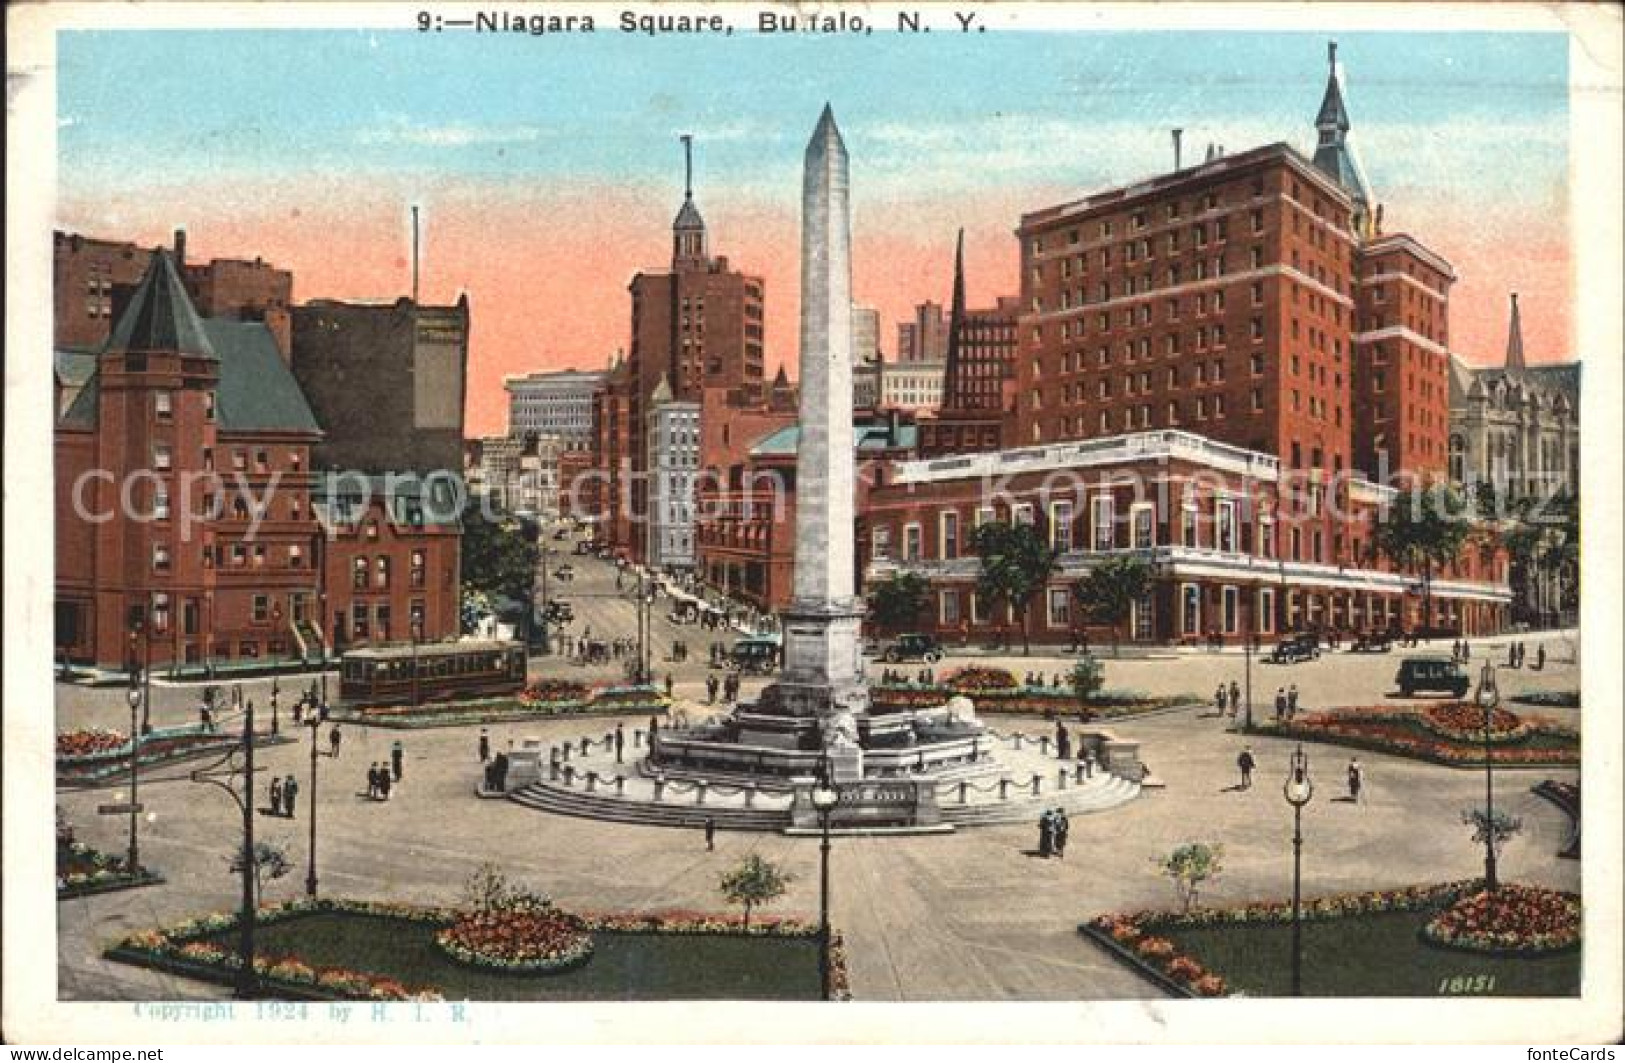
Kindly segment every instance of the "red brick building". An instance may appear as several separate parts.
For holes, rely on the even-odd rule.
[[[349,607],[349,598],[333,587],[335,568],[344,571],[364,551],[373,567],[401,573],[400,616],[414,611],[410,590],[420,591],[425,640],[457,634],[457,524],[398,508],[405,521],[380,521],[352,547],[341,534],[329,544],[322,533],[311,471],[311,452],[323,436],[267,324],[199,316],[167,249],[148,255],[149,266],[118,318],[88,377],[59,419],[55,433],[57,645],[68,659],[114,669],[126,667],[136,630],[142,656],[170,667],[319,659],[324,641],[322,614],[324,599]],[[423,571],[421,588],[410,586],[416,570]]]
[[[972,310],[966,308],[963,257],[963,234],[961,230],[956,251],[954,281],[946,350],[942,403],[932,416],[920,418],[920,451],[922,456],[993,450],[1003,445],[1007,419],[1013,415],[1015,387],[1019,298],[1000,298],[992,309]]]

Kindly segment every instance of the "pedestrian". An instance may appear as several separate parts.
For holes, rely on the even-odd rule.
[[[1507,668],[1517,668],[1517,644],[1514,642],[1508,644],[1508,649]]]
[[[280,778],[274,777],[270,780],[269,790],[270,814],[280,816],[282,812],[282,782]]]
[[[1284,688],[1278,688],[1275,698],[1275,718],[1278,723],[1285,718],[1288,703],[1286,693]]]
[[[212,711],[206,704],[200,708],[200,714],[201,726],[204,731],[212,733],[215,729]]]
[[[335,724],[331,729],[329,733],[329,746],[330,744],[329,757],[336,759],[340,755],[341,741],[342,736],[340,727]]]
[[[1546,651],[1543,643],[1537,645],[1536,659],[1533,668],[1536,670],[1543,670],[1546,663]]]
[[[1054,820],[1052,812],[1047,809],[1039,817],[1039,857],[1048,859],[1054,851]]]
[[[613,741],[617,763],[622,763],[625,743],[624,728],[623,723],[617,722],[614,734]]]
[[[1057,737],[1057,758],[1064,761],[1071,760],[1071,738],[1070,733],[1063,724],[1058,724]]]
[[[1287,695],[1287,717],[1289,720],[1293,718],[1297,715],[1299,694],[1295,683],[1290,686]]]
[[[712,674],[706,677],[707,704],[714,704],[717,697],[719,684],[716,675]]]
[[[283,816],[287,818],[293,818],[295,809],[295,803],[299,787],[295,776],[290,773],[284,777],[282,789],[282,800]]]
[[[1363,769],[1357,757],[1350,760],[1347,770],[1347,782],[1350,800],[1354,803],[1360,803],[1363,784]]]
[[[704,835],[704,839],[707,851],[714,851],[715,846],[714,842],[715,834],[715,822],[713,817],[707,816],[704,821],[703,827]]]
[[[1242,690],[1236,681],[1232,680],[1229,687],[1229,714],[1232,719],[1236,717],[1240,703]]]
[[[389,771],[384,765],[380,764],[378,770],[379,795],[382,800],[389,801],[392,786]]]
[[[294,723],[298,725],[302,724],[305,704],[305,699],[302,697],[295,700],[292,708]]]
[[[673,676],[668,672],[665,677],[664,684],[666,697],[670,700],[673,696],[674,684]]]
[[[401,740],[397,739],[391,745],[391,768],[394,781],[399,782],[402,777],[403,771],[404,749]]]
[[[487,728],[482,727],[479,733],[478,740],[478,754],[482,764],[490,759],[490,742],[489,733]]]
[[[1238,756],[1237,763],[1241,779],[1240,788],[1244,790],[1250,789],[1252,781],[1252,772],[1256,766],[1256,762],[1250,746],[1246,746]]]
[[[1215,694],[1215,703],[1217,715],[1222,718],[1226,715],[1227,709],[1227,687],[1221,682],[1217,688]]]
[[[378,766],[377,762],[373,762],[368,768],[366,773],[367,789],[366,794],[369,799],[377,799],[379,789],[378,774]]]
[[[1063,809],[1059,808],[1054,810],[1053,829],[1053,843],[1056,856],[1063,859],[1069,830],[1069,820]]]

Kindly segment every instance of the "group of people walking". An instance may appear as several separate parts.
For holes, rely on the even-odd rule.
[[[404,761],[404,747],[399,739],[392,743],[389,763],[375,762],[369,767],[367,774],[368,789],[367,796],[375,800],[388,800],[394,785],[401,781]]]
[[[1507,666],[1516,669],[1523,668],[1527,658],[1527,647],[1521,640],[1509,645]],[[1544,645],[1537,643],[1535,662],[1531,666],[1531,670],[1542,670],[1546,662],[1546,654]]]
[[[1039,844],[1038,855],[1043,858],[1055,857],[1064,859],[1064,855],[1069,831],[1069,819],[1063,808],[1046,809],[1039,817]]]
[[[269,791],[270,815],[292,819],[294,815],[299,787],[296,778],[291,773],[280,778],[274,777],[270,780]]]
[[[1364,769],[1357,756],[1349,760],[1346,770],[1346,781],[1349,803],[1363,803],[1364,780]],[[1236,788],[1245,791],[1251,788],[1253,774],[1257,767],[1257,761],[1250,745],[1243,747],[1236,760],[1240,781]]]
[[[731,704],[737,701],[740,691],[740,676],[736,673],[729,673],[719,678],[715,672],[708,674],[705,682],[707,694],[707,704],[716,704],[720,692],[724,704]]]

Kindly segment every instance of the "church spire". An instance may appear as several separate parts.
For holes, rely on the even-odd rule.
[[[1351,195],[1354,208],[1354,230],[1359,237],[1368,238],[1373,234],[1374,200],[1350,136],[1351,124],[1345,102],[1341,71],[1337,61],[1337,44],[1332,40],[1328,44],[1328,78],[1323,100],[1316,118],[1317,144],[1313,159],[1314,165],[1336,181]]]
[[[683,144],[685,161],[685,180],[684,201],[673,224],[673,267],[703,265],[707,257],[707,246],[705,224],[693,200],[693,176],[692,135],[684,134],[679,137]]]
[[[961,227],[957,240],[953,284],[944,372],[944,392],[942,405],[952,408],[959,406],[961,395],[958,378],[962,329],[965,310],[965,292],[963,254],[964,232]]]
[[[1521,319],[1517,292],[1510,294],[1511,309],[1505,359],[1505,370],[1510,373],[1521,373],[1526,369],[1521,328]]]

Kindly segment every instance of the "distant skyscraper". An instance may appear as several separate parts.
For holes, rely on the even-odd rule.
[[[854,304],[852,311],[852,355],[854,368],[871,364],[879,360],[880,354],[879,344],[880,318],[879,311],[873,308]]]

